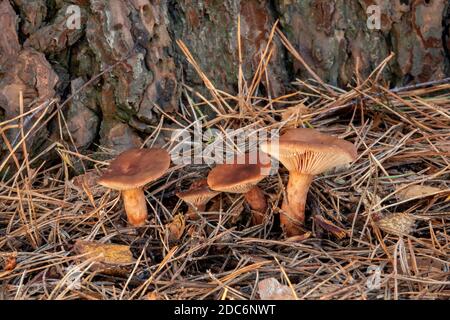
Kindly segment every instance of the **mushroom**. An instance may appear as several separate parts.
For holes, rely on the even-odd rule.
[[[271,167],[270,158],[263,156],[267,161],[262,161],[260,154],[254,159],[247,154],[243,156],[235,157],[232,162],[218,165],[209,172],[207,179],[207,183],[212,190],[231,193],[243,194],[248,204],[252,210],[252,224],[260,224],[263,222],[264,214],[267,208],[266,200],[262,191],[257,185],[268,173]]]
[[[214,197],[221,192],[212,190],[208,186],[206,178],[193,183],[188,190],[184,192],[180,192],[176,194],[179,198],[188,203],[189,207],[188,211],[185,215],[190,219],[195,219],[198,217],[195,211],[204,211],[208,202]]]
[[[280,217],[280,221],[285,233],[289,236],[294,236],[300,233],[299,227],[304,224],[305,216],[305,207],[308,190],[314,176],[322,173],[334,167],[341,166],[355,160],[357,153],[356,147],[350,142],[331,136],[321,133],[313,129],[299,128],[287,130],[277,141],[266,142],[261,145],[261,150],[269,154],[280,161],[289,170],[289,179],[284,200],[282,206],[282,213]]]
[[[264,214],[267,209],[267,202],[263,192],[257,185],[244,194],[245,200],[252,210],[252,224],[255,225],[262,224],[264,219]]]
[[[129,223],[133,226],[143,226],[148,215],[147,211],[146,200],[143,189],[145,185],[159,178],[166,173],[170,165],[170,155],[166,150],[157,148],[145,149],[138,149],[134,148],[121,153],[116,159],[111,162],[109,167],[98,180],[98,184],[112,189],[121,191],[125,209]]]

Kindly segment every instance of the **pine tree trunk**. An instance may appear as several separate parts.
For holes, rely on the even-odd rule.
[[[23,91],[25,112],[54,98],[63,100],[75,92],[81,91],[62,109],[67,125],[62,139],[72,140],[78,149],[94,148],[94,142],[119,151],[142,143],[143,133],[149,133],[159,121],[161,112],[170,113],[178,109],[181,81],[197,90],[203,90],[202,82],[177,45],[176,40],[180,39],[186,44],[200,66],[216,87],[235,93],[237,85],[238,58],[237,49],[237,18],[240,14],[244,73],[248,79],[255,69],[259,56],[264,49],[273,23],[278,19],[280,28],[307,62],[325,82],[344,87],[354,81],[355,71],[362,79],[393,51],[395,56],[384,71],[383,78],[393,86],[428,81],[448,77],[450,72],[449,61],[450,42],[449,38],[450,10],[448,0],[219,0],[51,0],[0,0],[1,27],[0,42],[0,121],[11,119],[20,114],[19,91]],[[272,95],[282,94],[293,79],[310,77],[276,39],[277,46],[269,67],[268,83],[263,82]],[[53,122],[28,138],[28,143],[35,149],[60,139],[58,125]],[[369,5],[379,5],[381,16],[380,30],[370,30],[367,25]],[[68,24],[75,5],[80,15],[80,28],[69,28]],[[7,130],[7,138],[13,146],[19,136],[15,128]],[[28,116],[27,128],[45,112],[44,108]],[[6,144],[2,143],[3,153],[7,150]],[[99,78],[88,82],[103,71]]]

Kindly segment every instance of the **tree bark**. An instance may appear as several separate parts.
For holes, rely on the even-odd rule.
[[[237,16],[241,15],[241,33],[244,75],[248,80],[252,76],[260,56],[266,45],[272,25],[278,18],[280,28],[314,71],[326,82],[343,87],[354,81],[355,69],[363,79],[392,51],[396,54],[383,73],[383,78],[393,86],[440,79],[449,76],[449,30],[450,10],[447,0],[179,0],[51,0],[0,0],[1,26],[0,43],[0,121],[15,118],[19,112],[18,92],[22,91],[25,98],[25,112],[53,98],[64,99],[80,90],[72,101],[63,109],[68,124],[63,135],[64,140],[73,139],[77,149],[96,149],[96,141],[107,147],[119,151],[142,144],[144,135],[152,131],[152,126],[158,123],[162,112],[171,113],[178,109],[181,81],[198,90],[205,92],[203,84],[176,44],[178,38],[185,43],[205,73],[217,88],[236,93],[238,77]],[[281,95],[296,77],[304,79],[311,77],[276,39],[276,48],[269,65],[268,82],[264,81],[261,89],[273,95]],[[58,125],[50,125],[27,139],[30,145],[48,144],[60,138]],[[367,10],[370,5],[378,5],[381,13],[381,30],[370,30],[367,26]],[[79,7],[81,29],[68,28],[69,9],[74,5]],[[12,129],[7,133],[11,143],[18,132]],[[88,82],[101,72],[105,72],[97,80]],[[6,153],[6,145],[2,142],[2,150]],[[40,116],[38,111],[33,119]]]

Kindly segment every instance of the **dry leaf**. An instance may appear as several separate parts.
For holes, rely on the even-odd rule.
[[[294,127],[294,128],[299,127],[300,124],[303,124],[304,121],[308,121],[311,117],[301,117],[306,115],[310,112],[308,108],[302,103],[292,107],[287,108],[281,115],[282,119],[282,121],[286,122],[285,126],[283,127],[287,128]]]
[[[258,292],[261,300],[294,300],[296,299],[290,287],[281,284],[277,279],[273,278],[269,278],[263,280],[259,282],[258,287]]]
[[[74,251],[78,254],[83,255],[82,259],[84,260],[91,259],[96,262],[95,268],[106,268],[109,266],[121,266],[130,264],[135,263],[129,246],[125,245],[111,244],[106,244],[89,241],[78,240],[74,246]]]
[[[406,235],[412,232],[415,224],[415,218],[411,215],[407,213],[396,213],[389,216],[383,218],[376,222],[377,226],[382,230],[388,233],[396,235]]]
[[[182,236],[184,232],[185,228],[185,220],[183,215],[181,214],[177,214],[169,224],[168,223],[166,227],[168,234],[169,240],[173,241],[175,240],[179,240]]]
[[[89,171],[84,174],[83,174],[76,176],[72,179],[72,183],[77,187],[81,189],[82,189],[84,184],[86,186],[90,188],[91,188],[97,185],[97,181],[99,177],[99,175],[94,171]]]
[[[421,198],[429,196],[433,194],[434,193],[442,191],[440,188],[423,185],[412,185],[410,186],[405,188],[397,193],[398,198],[402,200],[406,200],[414,198]],[[401,185],[400,188],[401,188],[405,185]]]
[[[161,296],[155,291],[151,292],[149,292],[149,293],[145,295],[144,299],[147,300],[161,300]]]
[[[319,226],[325,230],[336,236],[338,239],[342,239],[347,236],[347,231],[337,226],[322,216],[318,215],[316,215],[315,217],[314,215],[314,220],[318,226]]]
[[[4,271],[10,271],[14,270],[17,264],[17,253],[15,252],[11,253],[8,253],[4,258]]]
[[[100,193],[104,193],[105,188],[97,183],[99,176],[95,170],[92,170],[82,174],[74,177],[71,181],[76,190],[83,194],[87,194],[88,198],[90,199],[91,203],[94,203],[94,196]]]
[[[284,241],[291,242],[299,242],[307,239],[310,238],[311,234],[311,232],[307,232],[301,235],[298,235],[286,238],[286,240]]]

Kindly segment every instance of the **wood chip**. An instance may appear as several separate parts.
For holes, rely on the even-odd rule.
[[[91,259],[96,262],[95,268],[107,268],[111,266],[122,266],[132,264],[135,262],[134,260],[129,246],[125,245],[113,244],[107,244],[91,241],[77,240],[74,246],[74,252],[80,255],[84,255],[80,259],[85,260]]]

